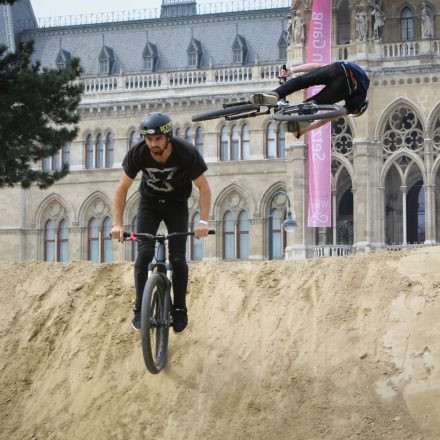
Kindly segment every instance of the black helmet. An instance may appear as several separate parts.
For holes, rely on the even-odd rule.
[[[354,118],[355,117],[359,117],[360,116],[367,110],[368,106],[368,99],[365,99],[364,103],[363,104],[357,112],[353,113]]]
[[[171,119],[167,114],[158,112],[153,112],[145,115],[140,125],[140,136],[153,135],[165,135],[168,137],[172,137],[172,123]]]

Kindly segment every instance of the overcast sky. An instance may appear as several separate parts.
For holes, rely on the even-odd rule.
[[[38,18],[45,17],[49,17],[73,15],[101,12],[111,12],[127,10],[150,9],[159,8],[163,0],[76,0],[72,1],[62,0],[31,0],[35,16]],[[198,4],[220,3],[231,2],[231,0],[197,0]]]

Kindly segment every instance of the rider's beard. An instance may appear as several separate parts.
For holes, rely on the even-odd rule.
[[[150,150],[153,156],[158,156],[158,157],[162,156],[164,152],[165,152],[168,147],[168,140],[167,142],[163,148],[157,146],[153,147],[150,147]]]

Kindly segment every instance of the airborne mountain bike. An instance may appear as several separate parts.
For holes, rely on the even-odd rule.
[[[154,235],[146,233],[123,232],[124,239],[133,241],[152,240],[157,244],[155,250],[155,258],[148,266],[148,277],[144,289],[141,310],[141,341],[144,361],[147,368],[152,374],[157,374],[165,367],[167,360],[167,352],[169,333],[169,329],[172,324],[171,316],[172,300],[171,294],[172,286],[172,266],[170,262],[166,260],[166,241],[177,236],[187,236],[194,235],[194,232],[176,232],[165,235]],[[209,230],[208,234],[215,234],[215,231]]]
[[[248,101],[240,101],[227,104],[224,104],[222,109],[218,109],[195,115],[191,118],[193,122],[203,121],[223,117],[228,121],[259,116],[262,115],[272,114],[275,120],[287,122],[288,131],[292,132],[297,130],[306,123],[309,123],[317,120],[342,116],[346,111],[345,107],[336,104],[320,105],[313,102],[306,102],[298,104],[290,104],[284,100],[279,100],[276,105],[260,104],[255,104]]]

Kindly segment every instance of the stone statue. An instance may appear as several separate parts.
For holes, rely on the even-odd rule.
[[[356,41],[365,41],[367,38],[368,24],[368,20],[366,12],[362,10],[361,10],[356,13],[355,18],[355,19]]]
[[[288,37],[289,45],[292,41],[295,44],[299,44],[303,43],[305,39],[304,32],[304,21],[300,13],[294,10],[293,9],[289,18],[288,31]]]
[[[290,45],[292,41],[293,34],[292,29],[292,14],[290,11],[289,14],[287,16],[287,39],[288,45]]]
[[[427,6],[425,1],[424,3],[424,0],[421,5],[421,34],[422,38],[431,38],[433,35],[433,20],[431,16],[430,11]]]
[[[385,15],[378,4],[374,4],[373,7],[372,16],[374,17],[373,30],[373,39],[376,40],[380,40],[381,38],[382,29],[384,25],[385,19]]]

